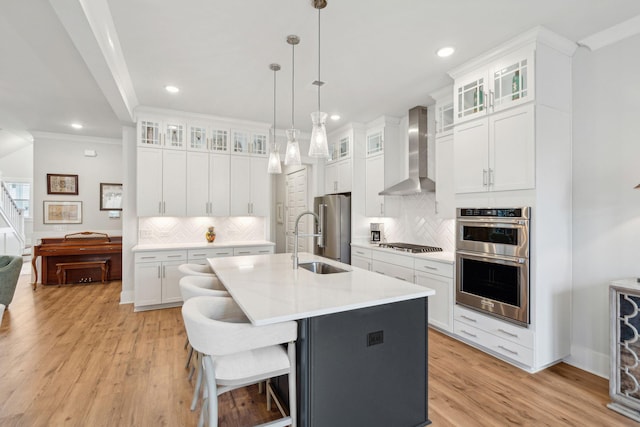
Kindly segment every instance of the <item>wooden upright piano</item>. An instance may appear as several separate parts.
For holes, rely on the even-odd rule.
[[[33,285],[35,291],[38,280],[38,272],[36,262],[37,257],[41,256],[41,284],[59,284],[59,265],[74,263],[106,261],[107,265],[107,280],[120,280],[122,276],[122,236],[110,236],[104,233],[86,232],[80,232],[66,235],[62,238],[41,238],[41,244],[33,247],[32,261],[35,277]],[[65,275],[67,283],[89,282],[101,282],[101,270],[93,268],[76,268],[68,272],[68,276]]]

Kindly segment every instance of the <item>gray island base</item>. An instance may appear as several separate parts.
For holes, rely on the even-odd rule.
[[[298,322],[299,331],[296,343],[297,377],[296,398],[299,427],[414,427],[428,425],[428,377],[427,298],[436,292],[431,289],[309,254],[302,253],[301,262],[320,261],[331,264],[344,271],[336,274],[318,274],[302,269],[292,269],[290,254],[263,255],[246,257],[209,259],[209,263],[231,295],[254,325],[263,325],[293,320]],[[284,403],[289,403],[286,375],[274,381],[276,390]]]

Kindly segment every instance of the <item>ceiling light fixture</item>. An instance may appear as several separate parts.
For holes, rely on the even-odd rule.
[[[299,130],[295,129],[294,122],[294,88],[295,66],[295,46],[300,43],[300,38],[295,35],[289,35],[286,42],[292,46],[292,103],[291,128],[286,131],[287,139],[287,143],[284,162],[286,166],[294,166],[301,165],[301,162],[299,145],[297,138],[299,134]]]
[[[267,172],[270,174],[279,174],[282,172],[279,152],[279,147],[276,141],[276,72],[281,69],[280,64],[272,63],[269,67],[274,73],[274,81],[273,88],[274,86],[273,105],[273,125],[270,132],[271,141]]]
[[[165,90],[170,93],[177,93],[179,92],[179,88],[175,86],[170,85],[166,85],[168,86],[165,86]]]
[[[445,47],[443,47],[437,50],[436,55],[442,58],[444,58],[450,56],[455,52],[455,49],[453,47],[447,46]]]
[[[320,106],[320,87],[325,83],[320,80],[321,49],[320,40],[320,12],[327,4],[326,0],[312,0],[313,7],[318,10],[318,79],[312,83],[318,86],[318,106],[317,111],[311,113],[311,117],[313,124],[311,139],[309,149],[309,157],[329,158],[327,135],[326,132],[326,125],[327,113],[322,112]]]
[[[73,123],[72,122],[71,127],[78,130],[83,128],[83,125],[79,123]]]

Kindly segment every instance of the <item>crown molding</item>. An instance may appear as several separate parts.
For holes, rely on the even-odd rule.
[[[579,41],[578,44],[586,47],[593,51],[597,50],[638,34],[640,34],[640,15],[587,37]]]

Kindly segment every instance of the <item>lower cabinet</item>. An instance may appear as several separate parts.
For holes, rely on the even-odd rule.
[[[166,251],[158,252],[135,253],[135,279],[134,302],[135,308],[165,304],[176,303],[180,303],[182,300],[178,284],[181,274],[178,269],[179,265],[186,262],[187,258],[187,251]]]
[[[274,246],[257,246],[255,247],[238,247],[233,249],[234,256],[255,255],[266,254],[270,254],[274,253]]]
[[[188,262],[190,263],[203,265],[207,264],[207,258],[226,257],[234,255],[234,248],[230,247],[225,248],[208,249],[188,249]]]
[[[372,266],[371,259],[371,251],[372,250],[358,247],[353,247],[351,250],[351,265],[357,267],[370,271]]]
[[[434,261],[415,258],[415,283],[435,290],[436,294],[428,298],[429,310],[429,324],[448,333],[453,333],[453,320],[454,292],[453,265]]]
[[[516,363],[528,367],[533,366],[533,344],[534,338],[533,333],[529,328],[520,327],[493,317],[487,316],[472,310],[456,305],[454,309],[454,334],[464,340],[476,344],[489,351],[507,358]]]

